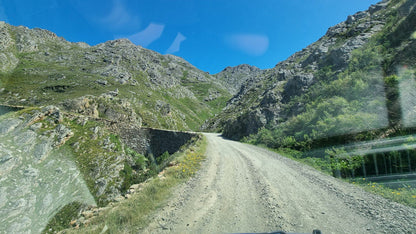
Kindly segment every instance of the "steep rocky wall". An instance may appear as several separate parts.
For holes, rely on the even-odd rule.
[[[181,147],[189,142],[191,138],[197,136],[193,133],[183,132],[178,132],[161,130],[153,129],[147,129],[149,132],[150,137],[151,135],[150,142],[150,148],[152,152],[156,157],[162,154],[167,151],[170,154],[177,152]]]
[[[197,135],[196,133],[170,131],[147,128],[135,128],[131,129],[127,128],[119,129],[119,135],[124,143],[129,147],[142,154],[147,155],[152,154],[155,158],[161,155],[165,152],[172,154],[176,152],[184,145]]]

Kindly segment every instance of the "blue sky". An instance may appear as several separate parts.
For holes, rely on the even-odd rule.
[[[182,57],[199,68],[212,74],[220,71],[227,66],[234,66],[245,63],[263,68],[270,68],[323,36],[329,27],[345,20],[347,16],[366,9],[379,0],[35,0],[0,0],[0,20],[15,25],[23,25],[31,28],[38,27],[52,31],[70,41],[75,42],[82,41],[92,45],[119,38],[128,38],[134,43],[163,54],[170,53]]]

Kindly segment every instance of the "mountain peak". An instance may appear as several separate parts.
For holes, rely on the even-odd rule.
[[[138,45],[133,44],[129,39],[125,38],[119,38],[121,39],[110,40],[104,43],[105,45],[114,46],[136,46]],[[139,47],[141,47],[141,46],[137,46]]]
[[[242,65],[235,66],[233,67],[229,66],[224,69],[219,73],[215,74],[215,77],[228,89],[230,93],[235,94],[240,90],[242,84],[247,80],[261,73],[261,69],[258,68],[258,67],[247,64],[240,64]]]
[[[241,65],[233,66],[229,66],[223,69],[222,72],[231,72],[236,73],[234,72],[254,71],[259,71],[261,70],[257,67],[252,65],[246,64],[239,64]]]

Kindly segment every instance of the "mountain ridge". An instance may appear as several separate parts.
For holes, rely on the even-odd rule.
[[[91,46],[84,43],[75,43],[69,42],[53,33],[42,29],[31,29],[21,26],[17,27],[9,25],[3,22],[0,26],[0,57],[6,58],[0,61],[0,79],[2,104],[32,106],[55,104],[61,104],[66,99],[74,99],[79,98],[87,94],[97,96],[113,93],[118,98],[128,101],[141,119],[145,126],[181,130],[196,130],[206,117],[211,116],[222,109],[226,100],[230,97],[228,91],[209,74],[198,69],[183,59],[173,55],[162,55],[158,53],[133,44],[127,39],[114,40]],[[159,113],[160,108],[167,110]]]

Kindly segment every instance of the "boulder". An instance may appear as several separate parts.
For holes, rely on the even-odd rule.
[[[54,145],[56,147],[58,147],[64,144],[65,144],[66,141],[74,135],[74,133],[67,127],[61,124],[59,124],[55,129],[56,135],[56,139],[57,139]]]
[[[92,97],[84,96],[86,97],[82,97],[75,99],[73,99],[66,101],[62,104],[63,106],[67,111],[81,114],[95,118],[99,118],[99,113],[97,109],[97,105],[95,101],[94,101]]]
[[[304,93],[313,82],[315,77],[311,74],[297,74],[292,77],[294,78],[289,79],[284,86],[284,90],[282,94],[282,102],[285,103],[289,102],[290,99],[303,93]]]

